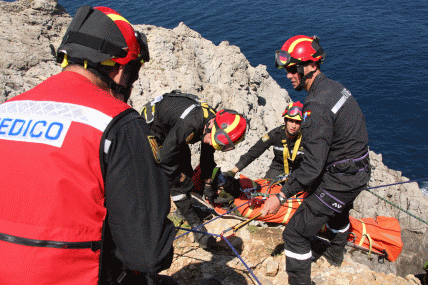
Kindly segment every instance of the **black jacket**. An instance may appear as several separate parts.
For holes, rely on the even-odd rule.
[[[201,142],[201,149],[200,162],[203,179],[209,178],[213,170],[216,165],[214,161],[214,148],[210,145],[203,143],[204,129],[209,120],[215,117],[215,113],[208,111],[208,117],[204,116],[203,107],[195,101],[184,96],[180,96],[175,93],[171,94],[163,94],[161,100],[155,104],[154,119],[149,125],[161,146],[160,150],[161,164],[170,180],[170,182],[174,181],[180,173],[180,151],[189,144],[193,144],[197,142]]]
[[[370,180],[370,169],[353,174],[345,174],[341,173],[331,174],[326,171],[326,166],[342,160],[360,158],[368,152],[368,138],[365,120],[358,103],[348,90],[339,83],[328,78],[321,72],[315,79],[306,97],[303,109],[303,120],[301,128],[303,138],[302,143],[305,150],[305,156],[299,168],[293,172],[287,184],[291,193],[295,193],[306,186],[319,187],[336,191],[348,191],[364,185]],[[294,183],[295,178],[299,183]]]
[[[270,146],[273,146],[274,157],[270,166],[270,169],[280,170],[278,171],[286,172],[284,168],[284,145],[286,145],[288,152],[288,167],[287,171],[291,172],[293,170],[297,169],[299,165],[303,158],[304,153],[302,145],[298,146],[297,154],[293,162],[291,158],[292,158],[294,147],[299,135],[297,135],[291,139],[287,138],[285,126],[286,125],[282,125],[273,129],[266,134],[261,138],[248,151],[248,152],[241,156],[239,161],[235,166],[240,170],[245,168],[256,159],[262,155]]]
[[[105,191],[107,214],[107,223],[104,231],[103,266],[112,266],[112,260],[109,256],[115,247],[114,255],[128,268],[148,274],[152,274],[168,268],[171,264],[173,252],[173,242],[175,235],[174,225],[167,217],[170,211],[170,194],[166,177],[161,168],[154,158],[153,150],[148,141],[147,137],[151,133],[144,120],[134,109],[115,122],[110,130],[106,131],[100,147],[100,153],[104,162],[102,166],[105,183]],[[104,153],[106,140],[110,141],[108,151]],[[121,263],[109,270],[121,270]],[[112,278],[118,278],[116,273]]]

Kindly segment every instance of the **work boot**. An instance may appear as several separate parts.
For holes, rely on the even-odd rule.
[[[190,199],[187,199],[179,201],[175,201],[175,204],[188,223],[192,228],[192,229],[197,227],[203,223],[194,210],[194,208],[192,207]],[[215,238],[208,234],[193,232],[195,239],[199,244],[201,248],[206,249],[210,249],[216,242]],[[196,230],[203,232],[208,232],[205,226],[200,227]]]
[[[338,267],[340,267],[344,259],[344,255],[345,249],[342,247],[341,247],[333,245],[330,246],[321,254],[325,257],[329,264]]]
[[[331,235],[332,239],[330,241],[330,246],[321,254],[328,260],[329,264],[337,267],[340,267],[344,259],[345,247],[349,233],[348,230],[347,232],[341,233],[334,233]]]
[[[212,236],[208,234],[205,234],[197,232],[193,232],[194,237],[196,242],[198,242],[199,245],[202,249],[207,250],[213,248],[214,244],[216,243],[216,239]],[[205,226],[203,226],[199,228],[196,231],[207,232],[207,230]],[[201,224],[191,224],[192,229],[197,227]]]

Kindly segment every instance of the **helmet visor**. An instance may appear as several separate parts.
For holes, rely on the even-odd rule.
[[[287,52],[282,50],[277,50],[275,53],[275,66],[280,69],[285,67],[290,64],[291,60],[291,56],[290,53]]]
[[[150,60],[149,51],[148,49],[147,38],[144,34],[137,31],[135,31],[135,36],[140,47],[140,53],[137,58],[138,61],[142,63],[147,62]]]
[[[303,118],[302,114],[302,110],[301,108],[297,106],[293,106],[293,107],[289,109],[285,115],[285,117],[292,118],[293,118],[297,116],[299,116],[301,121],[302,117]]]
[[[229,151],[235,149],[235,145],[231,139],[227,132],[220,128],[216,121],[214,119],[215,131],[213,138],[217,146],[217,148],[215,148],[224,152]]]

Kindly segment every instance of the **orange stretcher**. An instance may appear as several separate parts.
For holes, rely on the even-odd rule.
[[[357,219],[350,216],[350,234],[348,240],[350,245],[354,247],[383,257],[392,262],[396,260],[401,252],[403,245],[401,237],[401,229],[397,219],[390,217],[378,216],[376,219],[370,218]],[[253,180],[241,175],[239,181],[241,186],[242,194],[234,200],[234,205],[239,212],[239,216],[249,219],[255,219],[270,223],[276,223],[286,225],[299,206],[307,195],[307,193],[302,193],[290,198],[286,204],[282,205],[279,211],[273,215],[268,215],[264,218],[259,217],[263,208],[264,201],[263,196],[268,196],[265,194],[272,194],[279,193],[282,187],[281,185],[273,184],[271,180],[261,179]],[[198,177],[198,170],[196,168],[193,179],[196,191],[202,191],[203,187],[202,183]],[[222,208],[222,205],[214,204],[214,209],[219,216],[225,214],[229,211]],[[321,231],[326,231],[324,226]]]

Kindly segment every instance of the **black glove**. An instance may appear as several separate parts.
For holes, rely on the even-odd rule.
[[[225,184],[221,185],[226,192],[230,194],[234,197],[237,198],[239,197],[241,193],[239,180],[229,176],[225,175],[224,176],[224,183]]]
[[[204,192],[203,192],[206,199],[208,199],[209,203],[213,205],[214,203],[214,199],[216,198],[217,194],[217,193],[216,189],[212,187],[212,184],[208,183],[206,183],[204,187]]]
[[[175,179],[171,188],[172,193],[173,191],[185,194],[190,192],[193,189],[194,185],[193,180],[187,176],[186,175],[183,181],[179,181],[179,179]]]

